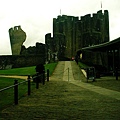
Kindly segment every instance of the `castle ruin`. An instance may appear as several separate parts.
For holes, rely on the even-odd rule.
[[[51,37],[51,34],[46,34],[45,41],[46,41],[47,49],[49,49],[49,51],[56,52],[59,54],[61,55],[57,57],[60,59],[64,57],[65,58],[71,59],[72,57],[76,55],[76,51],[79,49],[83,49],[81,48],[86,47],[92,46],[106,42],[110,41],[109,40],[109,15],[108,10],[104,10],[104,14],[101,10],[96,13],[92,14],[88,14],[84,16],[79,17],[74,16],[60,15],[56,18],[53,18],[53,37]],[[53,44],[54,42],[54,46]]]
[[[15,26],[14,28],[10,28],[9,31],[10,42],[11,44],[12,55],[20,55],[21,49],[22,46],[26,39],[26,34],[21,28],[21,26]]]

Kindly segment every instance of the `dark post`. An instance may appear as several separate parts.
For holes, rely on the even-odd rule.
[[[49,69],[47,69],[47,81],[49,81]]]
[[[31,87],[30,80],[30,78],[31,80],[30,75],[28,75],[28,95],[30,95],[31,91]]]
[[[95,82],[95,68],[93,66],[92,70],[93,68],[93,82]]]
[[[89,67],[91,68],[87,68],[86,73],[87,71],[87,83],[89,79],[92,79],[94,83],[95,79],[95,68],[93,67]]]
[[[89,75],[89,68],[86,69],[87,77],[87,81],[88,83]]]
[[[116,73],[115,71],[116,79],[117,81],[118,79],[118,68],[116,66]]]
[[[44,76],[45,72],[45,69],[43,64],[38,64],[36,67],[36,72],[39,73],[37,74],[41,76],[37,78],[40,80],[37,82],[42,82],[44,86],[45,82],[45,74]]]
[[[16,106],[18,103],[18,80],[15,80],[14,83],[14,102]]]
[[[43,75],[42,79],[43,77],[43,86],[45,83],[45,73],[44,71],[42,75]]]
[[[40,76],[38,74],[36,77],[36,89],[40,88],[39,87],[39,80]]]
[[[115,76],[115,50],[113,50],[113,76]]]

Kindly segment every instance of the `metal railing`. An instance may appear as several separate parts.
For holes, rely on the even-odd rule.
[[[80,78],[80,72],[78,70],[77,74],[75,71],[75,73],[73,72],[71,67],[66,67],[68,68],[64,69],[64,71],[59,73],[57,78],[59,78],[61,75],[62,79],[65,79],[63,80],[70,82],[73,78],[73,80],[76,79],[81,81]],[[65,74],[65,76],[67,77],[63,78]],[[72,75],[71,73],[72,70]]]
[[[36,82],[36,89],[40,88],[39,87],[39,84],[41,80],[44,86],[45,82],[45,80],[49,81],[49,71],[47,68],[47,72],[42,74],[37,74],[37,75],[33,77],[32,78],[29,74],[27,80],[26,81],[20,82],[18,84],[18,80],[14,80],[14,84],[10,86],[6,87],[2,89],[0,89],[0,93],[4,91],[11,89],[9,88],[14,88],[14,93],[13,91],[14,95],[13,94],[14,98],[14,104],[17,105],[18,103],[18,86],[22,84],[27,82],[28,83],[27,86],[27,95],[30,95],[31,93],[31,81],[35,82],[34,81],[34,79],[36,79],[35,84]],[[41,77],[42,75],[43,77]],[[42,78],[42,80],[40,79]]]
[[[63,72],[59,73],[59,77],[61,74],[63,76],[64,73],[67,72],[67,80],[69,83],[70,77],[69,78],[70,74],[70,70],[72,70],[68,67],[69,68],[66,68]]]

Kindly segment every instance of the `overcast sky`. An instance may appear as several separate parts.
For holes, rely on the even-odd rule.
[[[101,1],[102,1],[102,9],[104,10],[108,10],[109,12],[109,16],[110,36],[110,40],[113,40],[119,37],[120,37],[120,0],[6,0],[1,0],[0,5],[0,55],[11,54],[11,48],[10,44],[9,33],[8,32],[9,28],[16,26],[21,25],[21,28],[26,32],[27,36],[26,40],[24,44],[26,47],[33,46],[34,46],[36,42],[40,42],[44,43],[45,39],[45,34],[50,33],[52,33],[53,23],[53,18],[57,18],[58,15],[60,15],[60,8],[61,10],[61,14],[67,15],[78,16],[83,16],[90,13],[90,14],[95,13],[101,9]]]

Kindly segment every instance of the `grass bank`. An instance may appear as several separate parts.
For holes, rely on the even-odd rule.
[[[94,83],[92,80],[88,80],[88,83],[93,85],[105,88],[112,90],[119,91],[120,93],[120,78],[119,76],[119,80],[116,80],[115,76],[102,76],[104,77],[96,78],[96,80]],[[80,62],[78,63],[80,68],[86,68],[90,66],[87,66],[87,65]],[[87,80],[83,80],[83,82],[87,82]]]
[[[32,75],[35,74],[35,66],[31,67],[17,68],[14,69],[6,70],[0,70],[0,75],[21,75],[19,76],[24,75],[30,75],[28,74]],[[5,107],[5,106],[13,103],[14,101],[14,92],[13,88],[11,88],[2,92],[0,92],[0,110]],[[9,86],[13,85],[14,83],[15,78],[10,78],[0,77],[0,89],[2,89]],[[27,83],[22,83],[24,84],[20,84],[18,88],[19,88],[19,96],[18,94],[19,98],[19,99],[27,94]],[[50,72],[50,74],[51,76],[53,72],[57,64],[58,63],[49,63],[51,64],[46,64],[45,67],[45,72],[48,68]],[[32,90],[35,89],[36,85],[35,87],[35,83],[32,82],[31,84],[31,88]],[[26,80],[18,79],[17,79],[19,83],[23,81],[24,81]]]
[[[33,67],[26,67],[20,68],[16,68],[5,70],[0,70],[0,75],[20,75],[21,76],[32,75],[36,73],[35,68],[35,66],[31,66]],[[48,68],[50,72],[50,76],[53,72],[55,67],[56,67],[57,63],[49,63],[51,64],[47,64],[43,65],[45,66],[45,72]]]
[[[118,120],[119,118],[120,104],[119,100],[116,100],[106,96],[101,95],[96,93],[80,87],[69,83],[64,81],[51,81],[42,86],[41,84],[41,87],[28,97],[24,97],[24,98],[20,100],[20,104],[17,106],[11,106],[6,109],[2,111],[2,117],[6,120],[24,120],[22,119],[31,120],[29,119],[36,120]]]
[[[91,67],[81,62],[78,62],[79,67],[82,69],[84,69],[89,67]]]
[[[8,89],[1,92],[0,93],[0,110],[1,110],[8,105],[15,103],[14,102],[14,88],[12,87]],[[8,78],[0,77],[0,89],[1,89],[14,85],[14,80],[16,79],[10,78]],[[26,96],[28,88],[27,82],[24,83],[19,85],[18,88],[18,99],[22,98],[22,97]],[[35,90],[35,83],[31,83],[31,92],[34,88]],[[20,83],[26,80],[18,79],[17,78],[18,82],[19,83]]]

